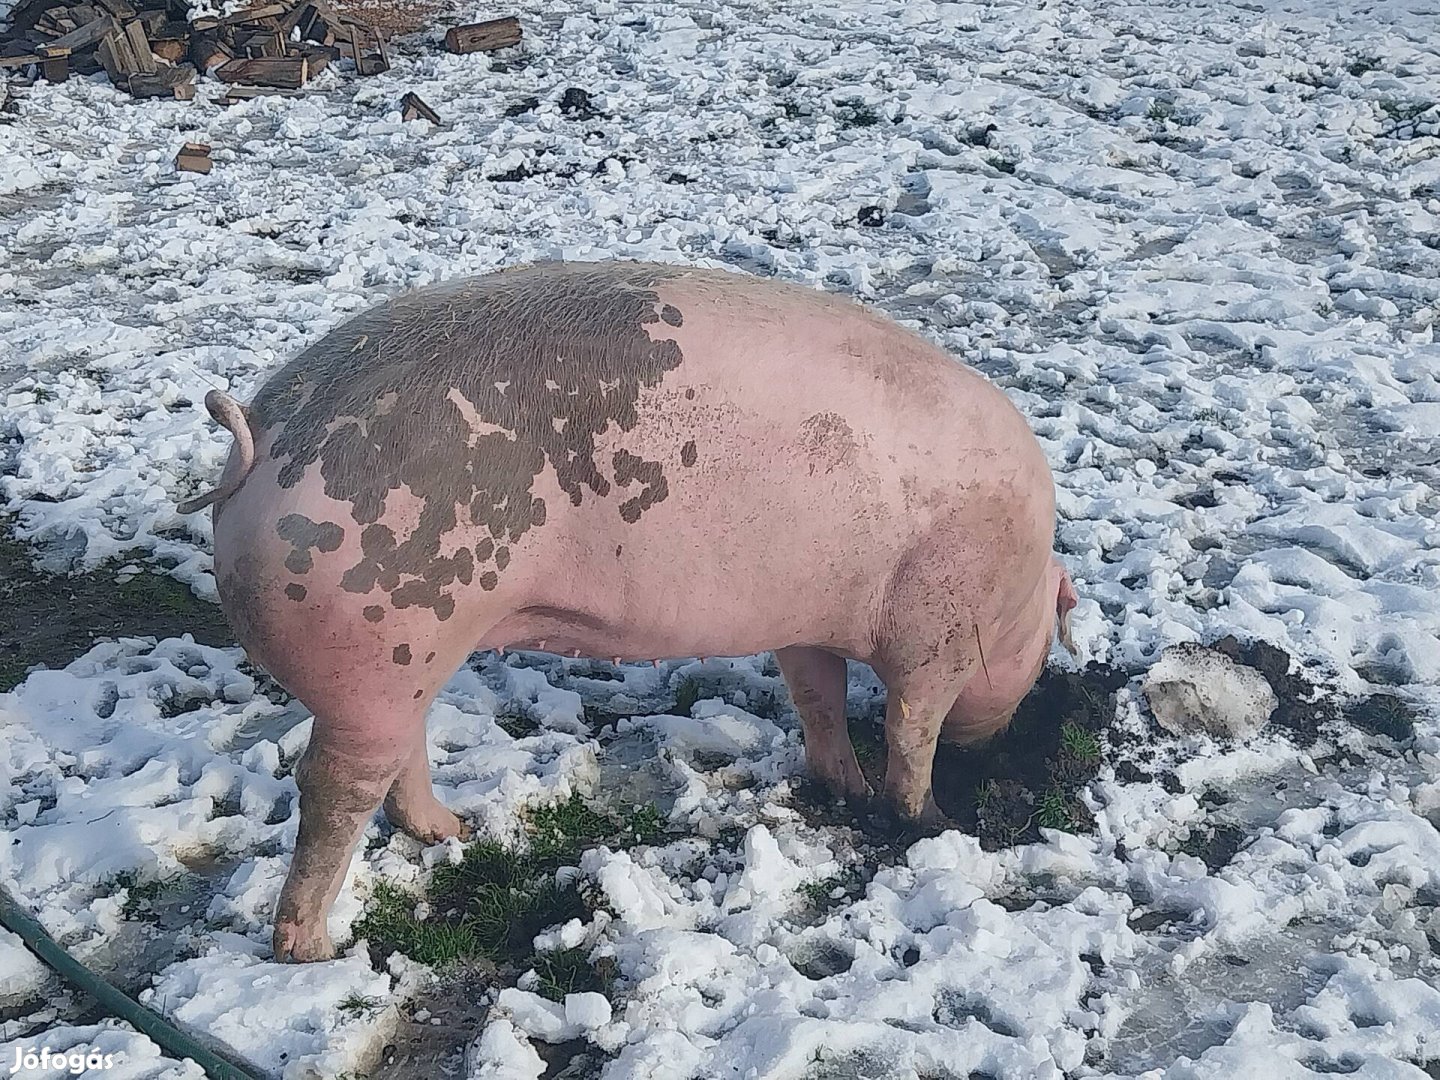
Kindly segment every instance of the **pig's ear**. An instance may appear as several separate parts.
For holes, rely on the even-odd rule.
[[[1071,636],[1070,611],[1078,605],[1078,596],[1067,573],[1057,560],[1056,565],[1059,571],[1059,578],[1056,601],[1056,614],[1059,626],[1059,642],[1073,657],[1079,654]]]

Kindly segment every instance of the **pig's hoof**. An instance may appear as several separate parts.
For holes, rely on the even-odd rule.
[[[850,802],[864,802],[873,798],[874,792],[852,755],[850,762],[819,759],[810,762],[810,768],[813,775],[834,797]]]
[[[467,840],[473,835],[472,830],[432,795],[428,800],[416,801],[404,805],[388,802],[385,807],[386,816],[395,826],[422,843],[433,844],[452,837]]]
[[[294,922],[277,921],[272,936],[272,949],[277,962],[306,963],[334,959],[335,950],[327,931],[323,928],[306,927]]]
[[[959,825],[941,811],[931,798],[918,814],[906,812],[885,801],[872,807],[869,822],[870,829],[877,834],[897,843],[908,843],[952,829],[959,829]]]

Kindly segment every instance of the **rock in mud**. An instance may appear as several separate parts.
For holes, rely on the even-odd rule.
[[[1239,664],[1214,648],[1186,643],[1167,649],[1147,674],[1141,688],[1160,727],[1177,736],[1198,733],[1240,740],[1251,738],[1265,725],[1280,703],[1268,680],[1260,672]]]

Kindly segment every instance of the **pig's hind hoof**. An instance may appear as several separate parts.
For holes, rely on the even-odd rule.
[[[335,949],[327,931],[322,928],[308,928],[293,922],[277,921],[272,937],[272,950],[276,962],[307,963],[334,959]]]

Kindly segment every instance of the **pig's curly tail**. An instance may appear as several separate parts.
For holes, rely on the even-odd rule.
[[[215,421],[227,429],[236,440],[236,449],[239,455],[238,468],[230,479],[209,493],[179,504],[177,509],[180,514],[189,514],[224,500],[234,493],[243,482],[253,467],[255,458],[254,442],[246,410],[239,402],[218,389],[207,392],[204,402],[207,410]]]

